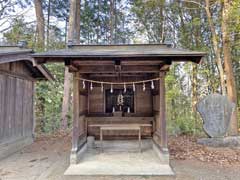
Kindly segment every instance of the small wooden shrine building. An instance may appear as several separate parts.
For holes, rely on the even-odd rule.
[[[34,124],[34,82],[37,80],[52,80],[53,78],[44,65],[40,65],[34,66],[33,63],[32,56],[31,58],[32,50],[30,49],[20,48],[16,46],[0,46],[0,159],[5,157],[19,150],[24,147],[24,146],[33,142]]]
[[[153,143],[153,147],[165,163],[169,163],[169,157],[167,143],[166,118],[165,85],[165,80],[166,74],[172,62],[190,62],[199,63],[206,53],[173,48],[167,44],[136,44],[132,45],[69,45],[68,49],[38,53],[33,55],[36,64],[41,64],[51,62],[63,62],[69,67],[69,71],[73,74],[73,131],[72,140],[71,163],[77,163],[81,152],[85,149],[88,136],[94,136],[99,139],[100,132],[99,128],[103,125],[108,125],[121,124],[127,126],[132,124],[141,126],[141,136],[144,138],[151,138]],[[107,139],[129,139],[137,136],[136,132],[130,130],[125,132],[114,131],[111,133],[105,134]]]

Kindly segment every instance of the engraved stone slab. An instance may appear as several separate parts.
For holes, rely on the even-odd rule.
[[[206,133],[211,137],[222,137],[226,135],[229,125],[233,111],[235,107],[235,104],[229,101],[227,97],[219,94],[213,94],[206,97],[200,101],[197,105],[197,110],[200,114],[203,120],[203,127]]]

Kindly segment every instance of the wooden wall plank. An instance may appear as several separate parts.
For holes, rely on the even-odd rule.
[[[13,77],[9,77],[7,78],[6,95],[6,102],[5,100],[6,106],[6,113],[5,120],[6,122],[4,132],[4,139],[11,139],[14,133],[14,129],[13,131],[14,125],[14,113],[15,93],[15,89],[14,85],[15,79]]]
[[[23,125],[22,123],[23,127],[22,135],[24,136],[28,135],[26,133],[27,126],[27,122],[28,116],[27,118],[28,113],[27,115],[28,111],[27,108],[28,108],[27,104],[28,102],[28,98],[27,85],[27,81],[24,81],[23,85],[24,83],[23,91],[24,89],[23,98]]]
[[[29,81],[27,82],[28,100],[28,112],[27,127],[27,134],[28,136],[32,136],[33,122],[33,103],[32,105],[33,101],[32,102],[33,94],[33,82]]]
[[[0,70],[10,71],[10,63],[3,63],[5,64],[0,64]]]
[[[101,90],[101,87],[94,87],[93,90],[89,90],[89,112],[92,113],[103,113],[105,112],[104,105],[105,101],[104,103],[104,94]]]
[[[11,88],[12,86],[11,93],[11,115],[10,113],[12,125],[11,128],[11,137],[15,137],[16,135],[16,123],[17,119],[15,117],[15,111],[16,111],[15,107],[16,99],[16,78],[10,78],[11,80]]]
[[[24,81],[21,79],[16,79],[16,95],[15,112],[15,118],[17,122],[16,123],[16,135],[17,137],[21,137],[22,136],[23,120],[23,98],[24,88],[23,90],[24,85]]]
[[[5,96],[6,90],[6,76],[1,74],[0,75],[0,141],[2,140],[4,135],[5,119],[5,113],[6,109],[5,102],[6,94]]]
[[[143,89],[142,85],[137,85],[136,88],[136,102],[135,104],[136,108],[136,112],[139,113],[149,113],[151,114],[153,110],[152,104],[152,99],[151,90],[149,86],[151,85],[147,84],[146,85],[146,89],[144,92]]]
[[[33,131],[33,93],[34,79],[31,79],[30,72],[26,66],[23,62],[10,62],[12,63],[0,64],[0,143],[4,143],[19,139],[23,137],[32,135]]]
[[[136,90],[134,96],[135,101],[134,104],[135,113],[142,114],[142,115],[146,114],[151,115],[153,112],[153,103],[151,91],[150,86],[149,88],[150,84],[146,85],[146,89],[144,92],[142,89],[142,85],[136,85]],[[101,87],[99,86],[95,87],[94,87],[92,91],[90,89],[89,92],[89,114],[105,113],[105,102],[104,98],[105,94],[104,92],[101,92]],[[116,88],[124,88],[121,86],[117,86],[117,85],[113,87]],[[106,86],[105,89],[106,89],[110,88]]]

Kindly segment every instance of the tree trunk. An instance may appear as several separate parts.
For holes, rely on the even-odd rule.
[[[227,93],[229,100],[233,102],[237,107],[237,94],[236,89],[235,78],[233,73],[233,69],[231,56],[230,43],[230,36],[228,27],[229,23],[229,17],[230,5],[231,5],[229,0],[225,0],[223,1],[222,18],[222,27],[221,25],[222,31],[223,49],[224,59],[224,63],[226,76],[227,88]],[[238,124],[237,113],[237,109],[235,106],[235,109],[233,113],[229,129],[229,134],[232,135],[237,135],[238,133]]]
[[[113,41],[114,37],[113,39],[114,27],[114,0],[110,0],[110,39],[109,37],[110,44],[113,44]]]
[[[48,8],[47,21],[47,51],[49,48],[49,34],[50,24],[50,20],[51,6],[51,0],[48,0]]]
[[[205,8],[209,25],[211,33],[212,33],[212,40],[214,52],[216,57],[215,56],[217,66],[219,71],[220,80],[222,92],[223,95],[227,94],[226,93],[225,81],[224,76],[224,71],[221,59],[221,53],[220,49],[218,45],[219,44],[217,36],[212,19],[212,16],[210,11],[210,7],[209,0],[205,0],[206,6]]]
[[[45,34],[44,27],[44,18],[42,4],[41,0],[34,0],[35,7],[35,11],[37,23],[37,42],[39,46],[39,47],[43,48],[44,46],[45,35],[44,32]]]
[[[70,9],[69,22],[68,39],[69,40],[73,40],[75,44],[76,43],[79,43],[80,37],[80,2],[82,1],[78,0],[71,0],[70,3]]]
[[[75,39],[77,44],[80,44],[80,8],[81,0],[77,0],[76,5],[77,9],[76,10],[76,20],[75,25],[76,33],[76,37],[73,38]]]
[[[69,108],[69,103],[70,87],[70,73],[68,71],[68,67],[65,67],[64,82],[63,102],[62,103],[62,113],[61,117],[62,121],[62,129],[67,129],[68,125],[68,120],[67,116]]]
[[[71,0],[70,5],[69,27],[68,32],[68,40],[73,40],[74,43],[80,43],[80,2],[82,1],[78,0]],[[70,84],[71,75],[68,71],[68,67],[65,67],[64,84],[64,90],[62,106],[62,117],[61,115],[62,121],[62,129],[66,129],[67,127],[67,115],[69,108],[69,102]]]
[[[101,24],[100,15],[101,7],[100,0],[96,1],[98,2],[98,6],[97,15],[98,19],[97,20],[97,27],[98,25],[97,30],[97,44],[99,44],[100,40],[101,26],[100,22]]]
[[[163,10],[164,11],[165,0],[160,0],[158,1],[159,5],[158,3],[159,9],[159,14],[160,16],[159,21],[160,19],[159,25],[160,23],[159,32],[159,43],[164,43],[165,39],[164,33],[165,34],[164,28],[165,18]]]

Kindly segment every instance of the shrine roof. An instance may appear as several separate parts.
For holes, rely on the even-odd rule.
[[[21,48],[17,46],[0,46],[0,64],[16,62],[20,61],[21,62],[25,64],[27,68],[31,71],[32,75],[35,79],[44,80],[54,80],[54,78],[47,68],[43,65],[36,65],[33,63],[33,59],[30,55],[34,52],[33,51],[32,49]]]
[[[173,61],[190,61],[194,62],[199,63],[200,61],[206,54],[205,52],[196,51],[192,51],[184,49],[174,48],[167,44],[129,44],[127,45],[72,45],[65,49],[36,53],[32,55],[37,61],[39,59],[47,61],[64,61],[68,59],[88,60],[112,60],[116,59],[123,60],[139,59],[150,60],[155,60],[153,59],[159,60],[159,58],[166,59]]]

